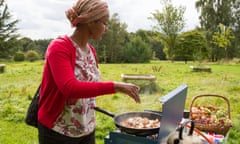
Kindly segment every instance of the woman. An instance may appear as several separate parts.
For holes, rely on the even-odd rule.
[[[103,95],[112,94],[117,92],[121,92],[126,94],[132,98],[139,104],[140,100],[138,96],[139,88],[135,85],[127,83],[115,82],[100,82],[100,73],[97,64],[95,48],[88,42],[91,39],[96,40],[100,40],[102,36],[107,29],[107,22],[109,18],[109,10],[106,2],[99,0],[78,0],[72,8],[66,11],[66,15],[71,24],[75,29],[71,36],[66,35],[53,40],[49,45],[46,54],[46,61],[44,67],[40,93],[40,97],[38,117],[39,144],[95,144],[95,113],[94,109],[95,103],[95,97]]]

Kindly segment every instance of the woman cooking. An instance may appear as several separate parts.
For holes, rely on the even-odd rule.
[[[97,41],[101,39],[102,35],[107,31],[107,24],[109,17],[109,11],[107,3],[101,0],[77,0],[73,7],[66,11],[66,15],[75,31],[70,35],[65,35],[55,39],[48,46],[46,53],[46,60],[44,65],[40,93],[40,98],[38,116],[38,120],[39,144],[95,144],[95,123],[96,121],[94,108],[95,106],[95,97],[121,92],[126,94],[138,103],[141,103],[138,94],[139,90],[138,86],[129,83],[113,82],[100,82],[100,73],[97,62],[95,49],[89,42],[90,39]]]

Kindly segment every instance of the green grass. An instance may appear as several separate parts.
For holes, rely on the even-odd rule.
[[[231,112],[231,117],[234,125],[229,134],[228,143],[235,144],[240,141],[240,130],[239,126],[240,120],[240,94],[240,65],[231,63],[225,64],[207,63],[212,69],[212,73],[202,72],[191,72],[189,65],[197,65],[194,63],[185,64],[181,62],[154,61],[146,64],[100,64],[99,67],[102,73],[102,81],[122,81],[120,76],[122,73],[129,74],[151,74],[157,77],[156,83],[158,90],[156,93],[150,95],[148,94],[140,94],[142,103],[141,104],[137,104],[127,96],[123,94],[118,94],[102,96],[97,98],[97,105],[116,114],[132,111],[142,111],[146,109],[153,110],[161,110],[161,103],[158,102],[158,98],[163,96],[180,85],[184,84],[188,85],[187,101],[186,102],[185,109],[189,109],[193,96],[206,93],[217,94],[225,96],[230,100]],[[0,144],[37,144],[37,130],[25,125],[24,118],[27,107],[41,80],[43,61],[31,63],[30,62],[12,63],[6,63],[6,68],[4,73],[0,74]],[[97,144],[103,144],[104,137],[111,131],[115,129],[114,123],[112,118],[101,113],[97,113],[97,128],[96,130]],[[160,71],[153,71],[153,65],[160,69]]]
[[[1,132],[0,140],[0,144],[38,144],[37,129],[30,127],[28,127],[25,123],[21,122],[17,122],[7,121],[0,121],[0,134]]]

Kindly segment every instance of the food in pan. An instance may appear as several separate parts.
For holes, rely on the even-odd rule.
[[[122,126],[131,128],[140,129],[156,128],[160,127],[160,121],[158,119],[152,120],[148,119],[150,118],[144,117],[132,117],[130,118],[129,118],[121,122],[121,124]]]

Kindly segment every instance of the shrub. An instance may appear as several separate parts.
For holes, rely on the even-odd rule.
[[[13,58],[15,62],[16,61],[24,61],[25,57],[24,58],[24,53],[19,51],[20,52],[16,52]]]
[[[152,57],[152,52],[148,43],[144,42],[141,37],[137,36],[136,37],[132,37],[130,42],[126,44],[126,48],[124,50],[124,62],[129,63],[142,63],[149,62]]]
[[[39,60],[40,56],[39,55],[36,51],[32,50],[31,50],[27,51],[27,52],[25,56],[26,60],[27,60],[31,62],[35,62],[33,61]]]

